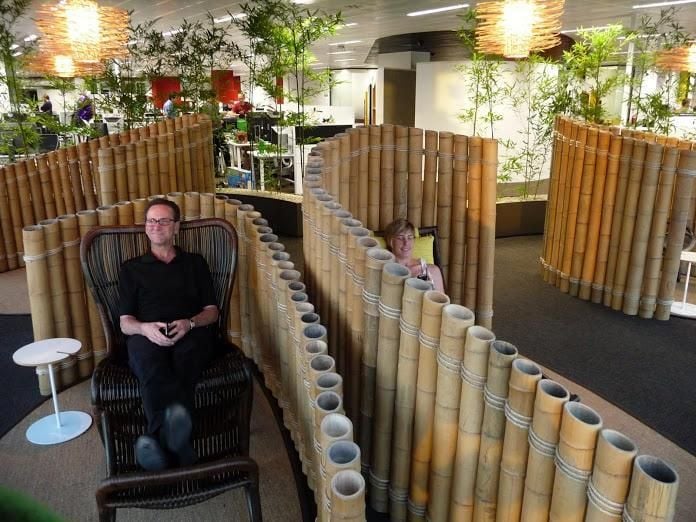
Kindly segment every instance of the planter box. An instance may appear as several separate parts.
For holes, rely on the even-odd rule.
[[[496,237],[505,237],[527,235],[543,234],[546,208],[547,203],[546,199],[537,199],[535,200],[502,200],[497,202],[496,211]]]

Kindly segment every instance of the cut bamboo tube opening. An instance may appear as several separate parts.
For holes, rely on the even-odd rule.
[[[670,521],[674,519],[676,500],[679,484],[679,476],[675,469],[659,458],[647,455],[639,455],[634,462],[630,489],[624,512],[633,522],[647,522]]]
[[[361,474],[353,470],[340,470],[333,478],[331,482],[331,504],[332,508],[330,518],[330,522],[360,522],[365,520],[365,481]]]
[[[334,476],[338,473],[344,470],[350,470],[359,473],[360,469],[360,449],[358,445],[351,441],[347,440],[341,440],[332,443],[328,446],[326,451],[327,469],[326,483],[324,503],[326,520],[331,520],[332,506],[331,502],[332,496],[332,490],[331,486]]]

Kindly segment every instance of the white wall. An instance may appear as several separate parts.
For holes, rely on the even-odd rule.
[[[430,61],[430,52],[423,52],[407,51],[405,52],[385,53],[377,55],[377,64],[381,67],[392,69],[400,69],[413,70],[418,63]]]
[[[364,102],[365,96],[368,91],[370,84],[375,82],[377,74],[375,69],[357,70],[344,69],[334,71],[334,76],[338,83],[331,88],[331,104],[338,106],[351,106],[353,109],[353,116],[354,120],[362,120],[364,117]]]

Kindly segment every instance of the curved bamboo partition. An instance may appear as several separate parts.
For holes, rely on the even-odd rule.
[[[305,282],[260,213],[236,200],[213,198],[213,211],[236,225],[239,237],[238,293],[231,296],[233,312],[228,335],[262,370],[279,403],[310,487],[314,489],[320,520],[365,520],[366,499],[400,520],[444,520],[547,520],[550,512],[560,519],[574,519],[586,503],[588,514],[597,508],[601,517],[624,502],[635,520],[668,520],[673,511],[678,479],[665,463],[637,458],[631,467],[632,452],[624,436],[606,430],[597,437],[597,423],[585,422],[582,429],[563,430],[561,419],[569,394],[562,386],[543,378],[533,362],[516,358],[516,350],[483,326],[474,325],[476,312],[450,303],[450,296],[430,290],[430,283],[409,277],[399,266],[388,265],[394,256],[378,247],[369,230],[346,218],[340,220],[340,240],[329,241],[338,216],[324,211],[339,204],[322,187],[323,157],[314,153],[309,160],[310,179],[305,185]],[[16,250],[25,254],[31,282],[34,317],[41,336],[53,336],[60,329],[84,344],[73,366],[60,367],[64,386],[75,378],[75,370],[87,373],[99,357],[100,346],[93,336],[98,325],[89,314],[79,262],[80,232],[98,223],[142,222],[147,197],[133,200],[58,217],[60,241],[52,220],[21,230],[29,236]],[[182,205],[182,214],[193,219],[201,214],[201,190],[167,195]],[[53,309],[53,302],[62,302],[58,257],[61,246],[70,323]],[[333,304],[351,311],[331,311],[329,277],[346,277]],[[336,337],[337,359],[329,355],[329,324],[333,318]],[[356,433],[370,443],[370,457],[353,441]],[[344,392],[353,404],[352,418],[344,416]],[[36,368],[40,383],[47,394],[46,368]],[[483,171],[480,152],[473,152],[479,164],[468,169]],[[689,164],[680,164],[680,176],[689,176]],[[370,483],[370,491],[358,469],[362,464]],[[483,150],[486,143],[470,138],[469,156],[472,142]],[[338,264],[324,262],[324,255],[339,258]],[[589,456],[598,440],[594,468]],[[454,161],[463,161],[455,141]],[[652,501],[659,493],[666,501],[660,504]],[[341,358],[348,371],[336,370]],[[628,493],[628,473],[635,477]],[[360,361],[367,363],[361,379]],[[570,410],[585,408],[574,403]]]
[[[693,143],[623,131],[623,135],[558,116],[555,122],[555,134],[549,196],[543,246],[540,261],[543,279],[572,295],[644,318],[669,319],[685,232],[696,223],[696,208],[693,204],[693,179],[696,174],[696,152],[691,150]]]

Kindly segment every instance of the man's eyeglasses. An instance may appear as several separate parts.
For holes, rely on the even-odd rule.
[[[166,218],[161,218],[157,219],[153,218],[147,218],[145,221],[146,224],[152,226],[157,224],[163,226],[167,226],[175,222],[175,220],[171,218],[168,218],[164,217]]]

